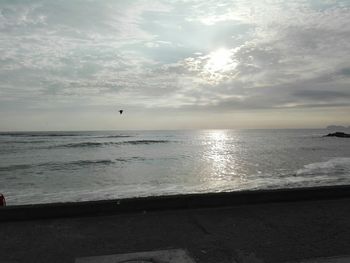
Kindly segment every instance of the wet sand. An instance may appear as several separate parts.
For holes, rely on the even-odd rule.
[[[65,205],[55,205],[0,208],[0,262],[74,262],[76,258],[134,252],[181,248],[186,249],[195,262],[220,262],[224,263],[245,262],[292,262],[319,257],[330,257],[342,255],[350,255],[350,196],[349,187],[339,187],[318,188],[293,191],[261,191],[253,193],[186,196],[182,198],[153,198],[124,201],[111,201],[91,202]],[[44,219],[45,209],[50,212],[49,218]]]

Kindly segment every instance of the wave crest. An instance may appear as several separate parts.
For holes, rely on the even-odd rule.
[[[137,140],[133,141],[129,141],[111,142],[88,142],[72,143],[60,145],[53,146],[50,148],[71,148],[90,147],[101,147],[111,145],[140,145],[144,144],[148,145],[151,144],[164,143],[168,143],[171,141],[165,140]]]
[[[301,175],[333,175],[346,174],[350,174],[350,158],[346,157],[339,157],[337,158],[333,158],[327,161],[323,162],[312,163],[310,164],[304,165],[304,168],[297,170],[296,175],[300,176]]]
[[[65,137],[80,136],[84,136],[83,134],[75,133],[32,133],[16,132],[10,133],[2,132],[1,131],[0,136],[4,136],[21,137]]]
[[[6,172],[18,170],[23,170],[35,168],[41,168],[45,167],[45,171],[46,169],[53,170],[58,170],[69,169],[73,167],[71,166],[77,166],[82,167],[80,166],[95,165],[109,165],[115,163],[114,161],[110,160],[77,160],[79,161],[65,162],[50,162],[34,164],[26,164],[12,165],[0,167],[0,171],[6,171]]]

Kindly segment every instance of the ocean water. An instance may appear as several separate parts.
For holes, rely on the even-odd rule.
[[[212,192],[301,187],[350,184],[350,139],[329,137],[322,137],[328,130],[194,130],[192,131],[109,131],[87,132],[38,132],[0,133],[0,190],[6,197],[8,205],[107,199],[141,196]]]

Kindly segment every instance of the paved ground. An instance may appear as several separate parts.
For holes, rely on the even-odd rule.
[[[185,249],[196,262],[230,263],[253,262],[285,262],[298,261],[309,258],[345,255],[350,255],[350,198],[332,200],[310,201],[241,205],[222,208],[192,209],[129,213],[105,216],[65,218],[10,222],[0,222],[0,262],[74,262],[76,258],[83,257],[177,248]]]

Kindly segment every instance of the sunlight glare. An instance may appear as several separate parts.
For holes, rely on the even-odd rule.
[[[233,61],[231,57],[232,55],[231,51],[227,49],[223,48],[221,48],[209,54],[209,58],[205,67],[208,72],[214,73],[220,71],[225,72],[223,71],[227,71],[231,69],[233,65]]]
[[[211,162],[211,166],[212,170],[210,174],[211,174],[211,179],[217,181],[231,181],[233,176],[235,175],[235,163],[234,156],[230,154],[225,154],[231,149],[228,143],[229,139],[228,132],[224,130],[213,130],[208,134],[208,138],[211,143],[210,144],[206,153],[206,158]]]

